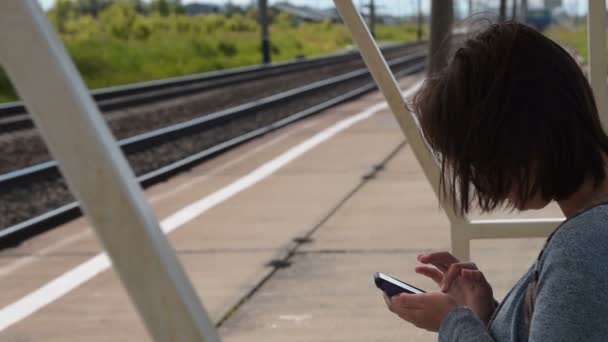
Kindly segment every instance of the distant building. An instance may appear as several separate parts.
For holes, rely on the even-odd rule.
[[[186,14],[191,15],[198,15],[218,13],[222,12],[222,7],[218,5],[213,4],[195,3],[191,3],[189,4],[183,5],[184,10]]]
[[[338,21],[339,17],[335,9],[329,9],[321,10],[306,6],[301,6],[293,5],[287,2],[280,2],[272,5],[272,9],[278,12],[282,12],[287,13],[293,16],[298,22],[302,21],[307,22],[320,22],[329,20],[330,21]]]
[[[562,6],[562,0],[544,0],[544,7],[548,9],[553,10],[557,8]]]

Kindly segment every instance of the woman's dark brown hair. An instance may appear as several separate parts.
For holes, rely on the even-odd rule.
[[[441,162],[441,183],[442,195],[450,197],[458,213],[466,214],[475,201],[483,211],[490,211],[505,204],[510,193],[515,191],[522,204],[539,192],[547,200],[566,198],[576,191],[589,176],[597,184],[605,178],[603,153],[608,153],[608,138],[602,129],[591,89],[582,71],[574,60],[563,48],[532,28],[518,23],[503,23],[491,26],[475,37],[467,40],[455,53],[447,67],[427,79],[413,102],[413,110],[417,113],[423,133]]]

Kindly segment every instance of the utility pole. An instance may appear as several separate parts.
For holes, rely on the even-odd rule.
[[[453,0],[432,0],[430,27],[430,53],[429,74],[433,74],[439,71],[446,66],[451,45],[451,35],[453,20]]]
[[[271,62],[270,47],[269,35],[268,28],[269,25],[268,21],[267,4],[267,0],[258,0],[258,7],[261,29],[261,36],[262,52],[263,58],[262,60],[263,64],[268,64]]]
[[[375,30],[376,19],[375,14],[375,4],[374,0],[370,0],[369,6],[370,24],[370,32],[374,38],[376,37]]]
[[[473,0],[469,0],[468,3],[469,18],[471,18],[472,17],[474,13],[473,8]]]
[[[90,6],[91,15],[93,18],[97,18],[99,13],[99,4],[98,0],[91,0],[90,3],[91,8]]]
[[[423,17],[421,5],[421,0],[418,0],[417,3],[418,16],[417,21],[417,40],[418,42],[422,41],[422,35]]]
[[[500,0],[499,15],[499,22],[505,22],[506,20],[506,0]]]

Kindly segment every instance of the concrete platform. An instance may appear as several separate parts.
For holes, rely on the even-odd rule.
[[[421,251],[449,249],[448,223],[407,146],[401,149],[373,179],[362,179],[402,143],[403,137],[390,113],[385,110],[342,132],[291,162],[267,178],[212,208],[169,235],[170,240],[213,320],[222,323],[220,331],[226,341],[424,341],[437,339],[434,334],[417,330],[387,312],[380,294],[373,286],[371,276],[374,271],[384,271],[428,289],[433,289],[430,281],[414,275],[415,255]],[[114,272],[108,269],[60,298],[0,332],[1,341],[148,341],[148,337]],[[160,220],[235,181],[318,132],[381,101],[381,94],[375,93],[241,146],[167,182],[146,190]],[[0,306],[5,307],[94,256],[102,250],[85,219],[80,219],[29,241],[18,248],[0,252]],[[542,240],[527,240],[474,242],[472,256],[493,283],[498,296],[502,296],[535,257]],[[276,270],[268,265],[272,260],[283,258],[295,248],[298,252],[290,259],[291,267]],[[293,241],[314,230],[311,243],[299,245]],[[401,80],[404,88],[414,83],[416,76]],[[556,208],[552,207],[547,212],[555,217]]]
[[[220,329],[226,341],[233,342],[250,340],[267,341],[436,341],[436,334],[420,330],[399,319],[387,310],[380,294],[371,281],[373,272],[381,271],[412,283],[426,290],[435,290],[436,286],[428,279],[415,274],[416,257],[418,253],[449,248],[448,221],[438,208],[430,186],[424,182],[421,170],[414,162],[412,153],[406,146],[376,178],[369,181],[312,236],[313,241],[302,248],[292,260],[292,266],[280,271]],[[532,262],[542,244],[543,239],[478,241],[474,242],[472,256],[492,283],[497,299],[502,297]],[[554,206],[544,211],[543,215],[558,215]]]

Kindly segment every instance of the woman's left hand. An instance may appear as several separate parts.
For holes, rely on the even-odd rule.
[[[439,331],[441,322],[448,312],[457,307],[458,305],[453,297],[447,293],[439,292],[429,292],[431,293],[413,294],[402,293],[389,298],[385,293],[384,299],[390,311],[396,314],[401,318],[411,323],[420,328],[435,332]]]
[[[460,306],[466,306],[473,310],[484,323],[488,323],[496,308],[492,287],[487,281],[482,273],[473,262],[461,262],[448,252],[437,252],[428,254],[419,255],[418,260],[424,264],[430,264],[434,266],[419,266],[415,269],[417,273],[427,276],[436,282],[440,287],[442,292],[452,295]]]

